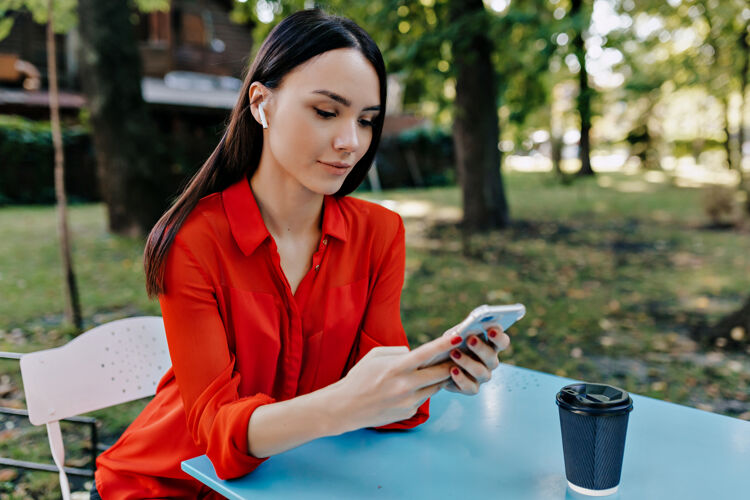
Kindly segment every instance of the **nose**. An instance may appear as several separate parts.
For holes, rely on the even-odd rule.
[[[337,151],[350,153],[355,152],[358,148],[360,143],[359,138],[359,131],[357,121],[351,122],[347,121],[343,122],[341,127],[337,129],[336,135],[334,139],[333,147]]]

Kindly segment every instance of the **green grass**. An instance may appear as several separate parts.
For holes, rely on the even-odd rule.
[[[730,352],[696,343],[691,336],[738,306],[750,292],[750,236],[746,231],[710,229],[702,207],[703,191],[645,182],[642,177],[610,174],[564,187],[547,174],[512,174],[505,177],[513,221],[509,229],[472,237],[467,257],[462,250],[461,235],[455,220],[407,223],[407,281],[402,302],[404,323],[413,343],[423,343],[458,322],[477,304],[521,302],[527,305],[528,317],[511,329],[512,349],[500,356],[503,361],[563,376],[614,383],[634,392],[750,420],[750,364],[746,352]],[[435,214],[441,206],[460,207],[460,192],[453,187],[416,192],[406,190],[364,195],[370,199],[386,199],[401,202],[422,200]],[[609,189],[597,185],[607,176]],[[629,192],[637,186],[645,190]]]
[[[750,419],[750,362],[745,351],[728,351],[694,342],[690,335],[739,305],[750,292],[750,237],[746,230],[711,230],[702,208],[702,191],[646,182],[644,177],[608,174],[562,187],[550,174],[514,174],[504,175],[513,223],[509,229],[472,237],[464,253],[456,217],[462,201],[458,188],[389,191],[381,194],[362,193],[363,197],[420,203],[429,210],[420,217],[407,217],[407,273],[402,302],[404,324],[413,346],[441,334],[479,304],[524,302],[528,317],[511,329],[512,347],[501,355],[501,361],[574,378],[609,382],[641,394]],[[53,207],[4,207],[0,213],[0,350],[24,352],[61,345],[72,338],[71,329],[61,326],[63,306],[55,213]],[[87,328],[117,318],[141,314],[159,314],[158,304],[146,298],[141,262],[143,240],[108,235],[103,205],[78,205],[70,209],[75,266]],[[51,460],[43,429],[30,427],[22,418],[0,416],[0,456],[31,460]],[[23,473],[17,478],[0,483],[0,498],[55,498],[56,474]],[[143,407],[145,400],[98,412],[101,441],[112,442]],[[16,361],[0,361],[0,405],[23,406],[23,392]],[[70,460],[84,467],[89,443],[86,428],[66,430]]]
[[[0,328],[9,329],[16,327],[32,328],[36,326],[48,327],[60,324],[64,306],[61,269],[54,209],[49,207],[7,207],[0,209],[0,289],[4,298],[0,303]],[[158,304],[149,301],[145,295],[141,256],[144,242],[138,239],[124,238],[107,234],[105,222],[105,210],[103,205],[78,205],[69,208],[69,222],[73,248],[74,263],[84,318],[91,324],[97,323],[101,314],[108,315],[119,310],[158,313]]]

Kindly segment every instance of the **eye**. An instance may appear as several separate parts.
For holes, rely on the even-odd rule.
[[[359,122],[360,125],[364,127],[372,127],[373,125],[373,121],[364,119],[360,119]]]
[[[334,113],[329,112],[316,108],[314,108],[317,114],[323,118],[325,118],[325,119],[334,117],[337,115]]]

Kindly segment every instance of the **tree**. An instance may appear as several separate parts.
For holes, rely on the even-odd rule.
[[[742,185],[747,190],[741,167],[741,148],[744,141],[743,119],[740,119],[737,145],[733,147],[728,119],[729,95],[734,89],[740,93],[740,116],[744,117],[748,72],[748,37],[750,33],[750,10],[744,1],[734,0],[715,2],[700,0],[684,0],[673,7],[671,2],[663,2],[659,0],[645,0],[639,3],[636,12],[621,12],[632,17],[638,14],[645,14],[659,21],[663,28],[655,31],[644,40],[639,40],[638,50],[622,50],[625,57],[624,65],[628,67],[635,85],[630,85],[633,95],[637,95],[639,91],[654,94],[664,83],[669,82],[675,87],[702,87],[722,104],[723,112],[724,145],[727,167],[738,169]],[[727,339],[729,347],[738,347],[747,343],[747,335],[750,330],[750,297],[739,308],[722,318],[709,328],[702,328],[694,334],[709,344],[720,338]],[[672,40],[682,30],[686,30],[697,39],[688,47],[675,52],[670,46],[661,60],[654,60],[649,64],[643,64],[643,55],[656,51],[656,44],[667,45],[665,41]],[[627,48],[627,38],[634,35],[625,30],[619,34],[618,46]],[[635,10],[635,3],[631,3],[632,8],[624,11]],[[747,206],[750,211],[750,200]]]
[[[685,68],[689,68],[691,62],[684,53],[675,53],[664,40],[671,39],[673,32],[682,28],[683,22],[672,10],[669,4],[660,2],[648,13],[664,23],[663,29],[654,30],[647,34],[638,34],[632,17],[647,11],[633,12],[634,5],[629,9],[622,9],[618,14],[629,19],[626,27],[611,31],[607,38],[607,47],[618,50],[623,59],[614,67],[619,73],[627,75],[622,90],[622,97],[629,102],[629,108],[638,113],[625,139],[630,145],[631,155],[638,157],[645,169],[656,169],[661,167],[660,145],[663,143],[658,113],[658,106],[664,94],[663,89],[691,85],[696,81]],[[646,8],[645,4],[641,4],[641,8]]]
[[[81,64],[83,89],[90,110],[101,192],[107,206],[109,227],[112,232],[123,235],[142,235],[147,232],[166,207],[169,195],[166,168],[168,164],[154,125],[148,117],[140,90],[140,62],[131,22],[130,2],[123,0],[96,2],[89,0],[55,0],[54,4],[57,33],[66,33],[77,26],[79,17],[83,21],[80,27],[82,50]],[[28,10],[36,22],[45,23],[47,18],[47,3],[34,0],[0,0],[0,12]],[[133,5],[143,12],[169,9],[169,0],[134,0]],[[8,16],[0,25],[0,34],[9,34],[12,24],[12,17]]]
[[[67,213],[67,199],[64,182],[65,174],[64,155],[59,108],[59,95],[57,74],[55,33],[65,33],[74,27],[77,22],[74,0],[49,0],[42,2],[31,0],[0,0],[0,13],[28,10],[35,22],[47,25],[46,40],[52,139],[54,150],[54,170],[60,256],[64,279],[65,315],[66,321],[79,330],[82,328],[82,317],[76,277],[73,264]],[[143,10],[152,10],[166,5],[163,0],[139,0]],[[10,32],[13,22],[13,16],[5,16],[0,24],[0,36],[7,36]],[[117,117],[117,122],[127,122],[127,112]],[[136,206],[142,205],[141,200],[136,199],[132,201]],[[110,191],[105,181],[102,192]],[[97,100],[89,95],[89,102]]]
[[[659,86],[667,82],[675,89],[691,87],[703,89],[721,105],[723,137],[721,141],[725,154],[726,167],[737,171],[740,178],[739,187],[750,195],[750,190],[742,169],[742,144],[745,138],[742,120],[746,98],[748,71],[748,38],[750,30],[750,9],[744,0],[729,0],[718,2],[707,0],[684,0],[678,3],[655,0],[645,0],[636,3],[618,3],[620,14],[637,20],[646,17],[662,27],[644,37],[637,34],[637,23],[619,33],[619,45],[631,74],[627,87],[635,91],[634,95],[652,85],[650,99],[654,102],[659,99]],[[738,108],[740,123],[736,124],[737,134],[729,120],[731,95],[736,92],[740,96]],[[686,34],[695,40],[687,46],[683,43]],[[622,50],[635,38],[639,44],[630,44],[631,50]],[[703,143],[704,137],[695,137],[697,144]],[[683,40],[682,47],[677,47],[679,38]],[[664,54],[656,59],[653,54]],[[750,214],[750,203],[745,206]],[[700,145],[696,150],[696,157],[700,150]]]
[[[740,74],[740,96],[741,100],[740,109],[740,118],[738,140],[739,149],[738,162],[738,170],[740,174],[740,184],[745,193],[745,212],[750,215],[750,183],[745,179],[743,166],[744,160],[745,126],[745,122],[744,124],[747,102],[748,79],[750,70],[750,43],[748,40],[750,37],[750,17],[746,22],[744,31],[738,35],[739,54],[744,55],[742,58],[742,68]]]
[[[126,0],[78,0],[79,27],[81,44],[81,81],[90,112],[102,195],[107,205],[109,228],[114,233],[133,236],[146,234],[167,206],[167,200],[171,193],[166,190],[169,185],[167,168],[169,164],[155,125],[149,115],[141,94],[141,77],[140,60],[131,19],[130,3]]]
[[[739,26],[739,6],[735,1],[725,2],[721,5],[715,5],[704,0],[695,0],[692,7],[698,7],[708,27],[708,31],[704,44],[711,49],[710,53],[711,57],[710,72],[704,77],[708,90],[717,97],[722,104],[724,119],[724,147],[726,154],[726,163],[729,170],[740,167],[736,164],[735,147],[733,143],[729,120],[730,108],[729,96],[733,87],[732,82],[740,71],[739,61],[732,54],[737,37],[737,33],[741,28],[744,32],[745,25]]]
[[[499,135],[495,74],[491,59],[493,47],[487,33],[488,15],[481,0],[452,0],[449,7],[451,20],[456,29],[452,48],[456,70],[456,87],[453,135],[455,146],[457,170],[462,190],[464,211],[463,230],[468,233],[496,228],[503,228],[508,225],[509,216],[500,169],[500,154],[497,146]]]
[[[51,128],[53,141],[55,166],[54,170],[58,220],[58,232],[60,240],[60,251],[65,283],[65,314],[67,321],[73,325],[77,330],[82,330],[82,318],[78,292],[71,254],[67,218],[67,200],[64,181],[64,159],[59,108],[59,97],[56,58],[56,46],[55,41],[53,0],[48,0],[48,6],[49,18],[46,31],[48,76],[49,80],[49,99],[51,115]]]
[[[583,0],[571,0],[570,15],[573,24],[574,32],[572,45],[579,65],[579,82],[578,111],[580,118],[580,134],[579,157],[581,165],[578,175],[585,176],[590,176],[594,175],[590,159],[590,135],[592,115],[591,110],[591,104],[593,91],[588,81],[588,72],[586,66],[586,51],[583,35],[590,23],[590,9],[583,5]]]
[[[5,2],[0,5],[0,12],[11,9],[16,10],[25,7],[30,8],[36,22],[46,24],[46,42],[49,90],[49,101],[52,139],[54,151],[54,181],[56,197],[57,220],[60,254],[64,280],[65,320],[79,330],[82,330],[82,317],[76,278],[72,259],[67,212],[67,200],[64,181],[65,176],[64,156],[60,118],[55,36],[56,30],[56,14],[64,20],[60,24],[63,30],[71,22],[70,17],[66,15],[66,6],[58,2],[57,6],[52,0],[47,0],[46,5],[30,2]],[[5,22],[8,31],[2,30],[5,35],[9,34],[12,24],[12,18],[8,17],[9,21]]]

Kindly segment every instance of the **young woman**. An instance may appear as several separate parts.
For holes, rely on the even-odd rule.
[[[442,388],[474,395],[498,364],[497,353],[508,345],[510,339],[498,328],[490,329],[490,344],[471,336],[469,352],[452,351],[452,360],[422,368],[431,359],[454,348],[454,338],[443,336],[410,352],[400,319],[399,304],[404,275],[404,229],[400,216],[372,203],[346,197],[364,179],[380,139],[386,98],[386,76],[381,54],[372,39],[352,21],[308,9],[287,17],[268,35],[250,69],[226,131],[217,148],[149,236],[144,256],[148,293],[159,297],[173,365],[159,384],[155,397],[115,444],[97,459],[96,489],[103,499],[184,498],[220,498],[181,471],[180,461],[206,453],[222,479],[251,473],[266,458],[317,438],[363,428],[406,429],[428,419],[428,398]]]

